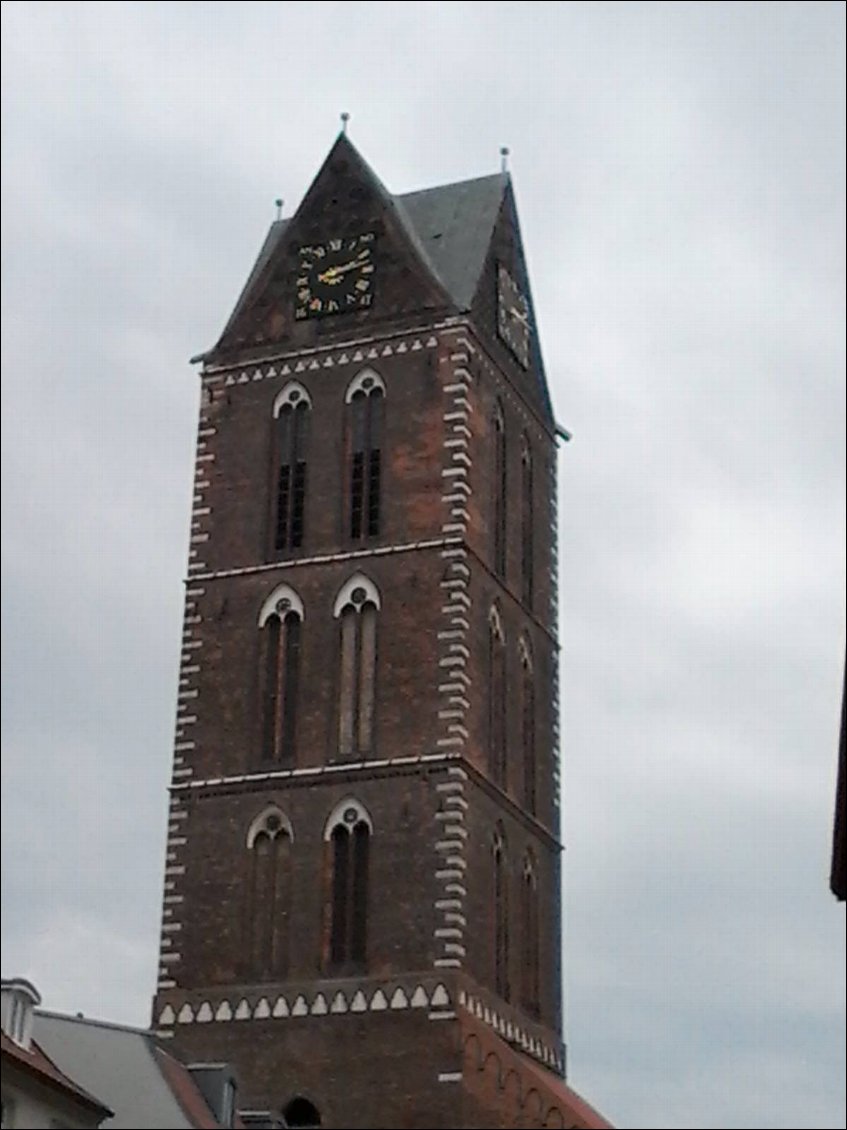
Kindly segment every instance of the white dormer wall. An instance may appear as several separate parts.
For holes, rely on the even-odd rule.
[[[0,1024],[4,1033],[16,1044],[26,1050],[30,1048],[32,1039],[33,1009],[41,1004],[40,994],[30,982],[23,978],[14,978],[0,982]]]

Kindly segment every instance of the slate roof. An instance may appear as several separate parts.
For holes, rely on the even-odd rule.
[[[376,187],[396,216],[415,250],[461,312],[470,308],[485,261],[494,227],[509,179],[507,174],[501,173],[399,195],[391,195],[373,171],[369,169]],[[282,219],[273,222],[228,322],[224,333],[232,326],[244,307],[263,271],[281,242],[290,220]]]
[[[494,227],[508,182],[506,173],[488,176],[431,188],[394,197],[398,210],[406,216],[418,244],[431,268],[458,308],[463,311],[470,308],[485,261]]]
[[[85,1087],[103,1098],[115,1114],[101,1124],[113,1129],[178,1130],[186,1128],[217,1128],[218,1124],[186,1068],[162,1049],[149,1031],[38,1010],[34,1017],[34,1036],[47,1053]]]

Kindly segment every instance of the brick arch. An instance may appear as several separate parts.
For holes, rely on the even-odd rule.
[[[523,1083],[520,1073],[514,1068],[507,1068],[500,1087],[503,1095],[500,1106],[505,1115],[511,1122],[521,1109],[521,1102]]]
[[[533,1086],[529,1089],[524,1098],[522,1108],[524,1115],[526,1126],[542,1126],[542,1115],[541,1115],[543,1103],[541,1095],[537,1088]]]
[[[548,1109],[544,1122],[544,1126],[545,1130],[565,1130],[565,1123],[564,1116],[560,1108],[556,1106],[553,1106]]]
[[[478,1037],[475,1033],[471,1033],[464,1039],[463,1052],[464,1059],[475,1071],[481,1071],[482,1067],[483,1051],[481,1043]]]
[[[494,1076],[496,1079],[498,1090],[502,1089],[503,1070],[501,1061],[498,1055],[491,1050],[485,1057],[481,1069],[484,1075]]]

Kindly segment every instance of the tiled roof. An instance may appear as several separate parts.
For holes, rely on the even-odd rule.
[[[198,1128],[216,1128],[220,1125],[212,1115],[191,1074],[184,1065],[159,1047],[155,1047],[154,1054],[160,1069],[173,1094],[179,1103],[191,1126]],[[242,1124],[239,1119],[235,1124],[239,1128]]]
[[[150,1031],[38,1010],[34,1018],[34,1031],[38,1040],[52,1057],[85,1085],[107,1100],[115,1115],[103,1125],[117,1129],[135,1130],[139,1127],[173,1130],[214,1127],[218,1125],[188,1071],[161,1048]]]
[[[465,1053],[463,1079],[471,1093],[476,1093],[481,1104],[494,1103],[504,1119],[503,1125],[518,1124],[559,1125],[578,1130],[612,1130],[612,1125],[561,1078],[505,1041],[500,1035],[465,1009],[460,1009],[460,1015]],[[510,1077],[517,1077],[519,1085],[515,1090],[508,1087]],[[544,1120],[538,1123],[515,1120],[527,1116]],[[509,1101],[517,1104],[521,1110],[505,1109]]]
[[[76,1083],[57,1066],[34,1039],[28,1049],[22,1048],[3,1032],[0,1035],[0,1045],[4,1059],[12,1061],[38,1078],[40,1082],[60,1091],[73,1100],[87,1107],[106,1114],[112,1113],[109,1107]]]

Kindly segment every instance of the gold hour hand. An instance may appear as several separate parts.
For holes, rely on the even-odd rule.
[[[336,265],[328,268],[317,276],[319,281],[331,285],[340,280],[341,276],[351,270],[356,269],[364,265],[368,257],[368,252],[362,252],[357,258],[344,264]]]

